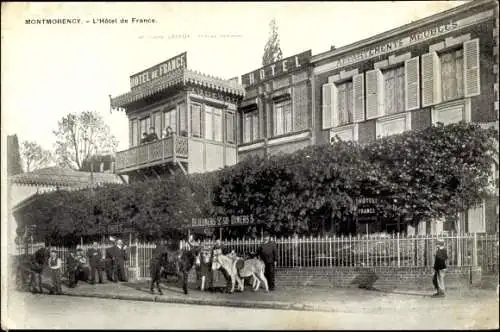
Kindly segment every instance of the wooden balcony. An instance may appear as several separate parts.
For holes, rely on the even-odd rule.
[[[184,136],[172,135],[170,137],[139,145],[124,151],[117,152],[116,157],[116,173],[121,173],[164,163],[165,162],[174,162],[178,160],[187,161],[188,155],[188,142],[189,138]]]

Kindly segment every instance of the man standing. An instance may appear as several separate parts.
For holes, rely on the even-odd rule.
[[[115,272],[117,276],[117,280],[122,281],[128,281],[126,280],[125,269],[125,262],[127,259],[126,248],[123,244],[122,240],[119,239],[117,242],[117,249],[115,259],[116,259]]]
[[[96,274],[98,274],[99,281],[102,285],[103,281],[102,271],[101,264],[101,253],[99,249],[98,248],[98,244],[97,242],[93,242],[92,248],[89,249],[87,253],[88,259],[90,266],[90,282],[91,284],[95,284],[96,280]]]
[[[66,261],[67,267],[66,269],[68,274],[69,283],[69,287],[72,288],[76,287],[77,283],[78,283],[79,265],[80,264],[77,257],[76,253],[72,250],[67,257]]]
[[[62,266],[60,258],[57,257],[57,253],[55,250],[51,250],[50,255],[48,266],[49,266],[51,275],[52,281],[53,286],[50,292],[50,294],[54,294],[54,293],[59,295],[62,294],[61,281],[61,268]]]
[[[261,258],[265,265],[265,276],[268,281],[269,285],[269,290],[272,291],[275,289],[275,266],[277,262],[277,248],[275,243],[270,241],[270,238],[268,234],[265,234],[264,238],[264,242],[259,248],[257,252],[259,257]]]
[[[437,250],[435,256],[434,265],[434,269],[433,284],[437,291],[433,296],[436,297],[444,297],[445,295],[444,290],[445,292],[445,283],[444,279],[447,266],[446,265],[446,261],[448,258],[447,251],[444,246],[444,241],[440,239],[437,242]]]
[[[225,254],[223,255],[227,254],[227,251],[224,247],[220,239],[217,239],[215,244],[212,250],[212,263],[214,258],[218,255]],[[229,274],[224,268],[220,268],[219,270],[221,271],[226,281],[226,290],[230,290],[231,288],[231,278]],[[217,270],[212,270],[209,289],[213,290],[214,288],[214,282],[217,274]]]

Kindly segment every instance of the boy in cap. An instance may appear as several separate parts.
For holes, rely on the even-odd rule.
[[[444,290],[445,292],[445,283],[444,279],[447,266],[446,265],[446,261],[448,258],[447,251],[444,246],[444,240],[440,239],[437,242],[437,248],[434,261],[434,269],[433,284],[437,292],[432,297],[444,297],[445,295]]]

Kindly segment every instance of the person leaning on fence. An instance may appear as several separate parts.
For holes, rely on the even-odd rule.
[[[95,284],[96,280],[96,274],[98,275],[98,279],[101,284],[103,283],[103,274],[101,262],[101,253],[99,249],[98,248],[98,244],[97,242],[93,242],[92,248],[89,249],[87,253],[88,260],[90,265],[90,282],[91,284]]]
[[[434,265],[434,269],[433,284],[437,292],[432,296],[437,297],[445,297],[445,272],[447,267],[446,265],[446,261],[448,258],[447,251],[444,246],[444,240],[437,240],[437,248],[435,256]]]
[[[275,289],[275,266],[277,263],[277,248],[275,243],[270,240],[270,236],[266,233],[264,237],[264,242],[259,248],[257,252],[258,256],[261,258],[265,265],[265,276],[268,281],[269,285],[269,290],[272,291]]]
[[[57,258],[57,253],[54,249],[50,251],[50,256],[48,264],[52,281],[52,289],[50,290],[50,294],[54,294],[54,293],[59,295],[62,294],[61,281],[61,271],[62,265],[61,260],[58,256]]]

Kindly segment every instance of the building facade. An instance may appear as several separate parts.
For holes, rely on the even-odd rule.
[[[206,172],[237,163],[237,132],[236,128],[237,106],[244,94],[242,86],[238,84],[237,79],[225,80],[197,72],[187,68],[186,52],[130,77],[131,91],[111,99],[111,107],[125,110],[129,123],[129,149],[116,153],[116,174],[128,174],[131,181],[158,176],[179,169],[186,173]],[[140,139],[154,132],[156,138],[145,142]]]
[[[311,67],[310,63],[311,55],[311,49],[299,54],[289,57],[241,76],[242,83],[245,88],[245,96],[238,108],[239,117],[238,124],[240,129],[238,136],[238,157],[240,161],[251,156],[266,156],[281,153],[290,153],[312,144],[313,118],[314,113],[311,107],[312,94]]]
[[[337,136],[344,140],[353,140],[363,144],[387,136],[410,130],[418,130],[439,122],[448,124],[461,121],[479,123],[486,126],[498,126],[498,4],[491,1],[475,1],[346,46],[312,56],[314,82],[313,87],[316,136],[316,143],[327,143]],[[436,221],[427,225],[427,231],[439,233],[444,230],[472,232],[498,227],[498,195],[461,215],[461,224],[454,228],[449,222]],[[425,232],[425,225],[422,225],[420,232]]]

